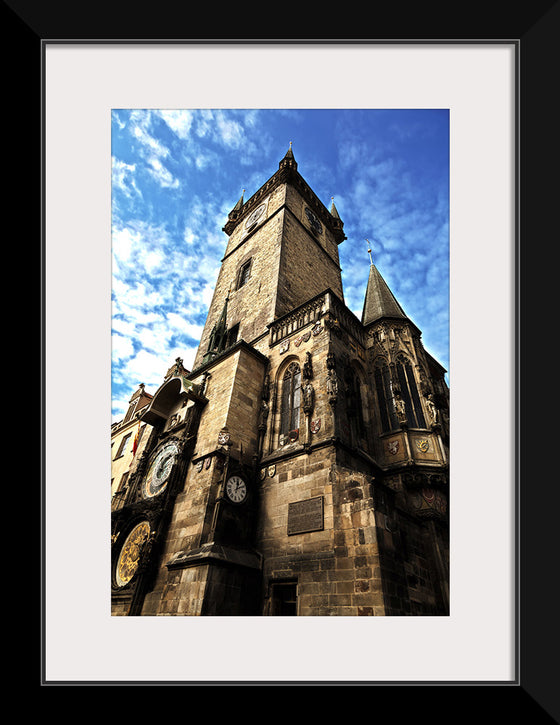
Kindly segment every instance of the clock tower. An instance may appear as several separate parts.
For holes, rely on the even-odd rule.
[[[246,201],[242,195],[225,220],[225,252],[192,370],[187,371],[179,358],[170,369],[141,417],[153,431],[129,478],[128,499],[113,515],[113,615],[174,615],[331,616],[440,615],[448,613],[448,393],[443,369],[422,346],[421,334],[394,297],[377,268],[372,263],[361,320],[344,305],[338,246],[347,238],[334,201],[327,209],[302,177],[290,146],[274,174]]]

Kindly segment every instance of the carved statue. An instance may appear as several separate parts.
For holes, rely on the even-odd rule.
[[[311,413],[313,409],[314,401],[314,390],[312,385],[309,381],[302,387],[303,399],[303,409],[305,413]]]
[[[406,424],[407,420],[406,415],[406,409],[404,400],[400,397],[399,393],[395,395],[394,404],[396,414],[400,424]]]
[[[335,402],[338,394],[338,381],[336,373],[334,369],[329,369],[327,376],[327,393],[329,402]]]
[[[261,404],[258,427],[263,430],[266,429],[269,412],[269,406],[268,402],[264,399],[262,399]]]
[[[433,426],[439,424],[439,411],[435,404],[433,400],[433,395],[429,393],[426,405],[427,405],[428,412],[430,417],[430,421]]]
[[[308,380],[313,377],[313,371],[311,359],[311,354],[308,350],[306,353],[306,361],[303,366],[303,370],[302,374],[303,378]]]
[[[147,533],[142,544],[141,542],[139,553],[139,568],[144,571],[150,563],[151,555],[152,551],[154,547],[156,536],[156,531],[152,530],[149,535]]]

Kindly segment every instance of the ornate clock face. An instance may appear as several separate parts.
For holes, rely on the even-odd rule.
[[[178,451],[178,445],[174,442],[170,442],[163,447],[157,454],[150,465],[143,484],[143,493],[145,497],[152,497],[157,495],[163,491],[166,484]]]
[[[309,222],[314,232],[318,234],[322,233],[322,226],[319,220],[313,211],[306,206],[305,212]]]
[[[264,203],[260,205],[250,214],[245,223],[245,229],[249,229],[255,225],[264,213],[266,208],[266,204]]]
[[[119,587],[124,586],[130,582],[136,572],[138,567],[143,546],[150,536],[150,526],[147,521],[143,521],[133,528],[127,537],[119,555],[115,575],[116,582]]]
[[[241,503],[247,498],[247,487],[245,482],[240,476],[231,476],[226,483],[226,494],[231,501],[235,503]]]

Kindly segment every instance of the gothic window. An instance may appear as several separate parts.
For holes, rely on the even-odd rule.
[[[352,369],[348,382],[347,390],[348,398],[348,412],[353,442],[358,445],[360,441],[366,437],[360,379],[356,372]]]
[[[237,283],[236,288],[238,289],[245,285],[248,280],[250,276],[250,272],[252,259],[247,260],[240,268],[238,272],[237,279]]]
[[[389,368],[385,361],[381,360],[376,363],[374,373],[374,378],[380,418],[383,431],[389,431],[399,427],[395,409]]]
[[[400,389],[401,396],[405,403],[406,415],[409,427],[425,428],[426,426],[412,366],[409,360],[403,356],[398,356],[396,366],[396,371]]]
[[[299,366],[296,362],[292,362],[288,367],[283,377],[281,393],[281,403],[280,436],[289,436],[289,432],[299,429],[299,414],[301,394],[301,371]]]

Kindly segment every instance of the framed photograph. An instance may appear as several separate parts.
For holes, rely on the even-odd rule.
[[[40,33],[42,85],[43,309],[44,318],[43,469],[44,562],[42,684],[371,685],[509,685],[543,699],[543,707],[553,709],[542,671],[523,682],[521,663],[527,628],[539,625],[521,614],[520,519],[530,532],[532,526],[520,504],[519,422],[520,130],[522,71],[537,73],[541,37],[547,38],[546,15],[521,38],[481,40],[420,40],[150,41],[61,39]],[[451,395],[450,616],[395,617],[239,618],[234,627],[223,617],[110,617],[108,481],[111,477],[108,449],[111,423],[112,209],[111,205],[112,145],[111,124],[119,124],[129,112],[184,109],[269,111],[294,109],[362,112],[375,109],[417,112],[438,108],[449,120],[449,371]],[[207,646],[209,633],[228,642],[218,662]],[[538,664],[535,650],[527,644],[526,672]],[[525,43],[535,61],[522,67],[520,52]],[[364,233],[364,256],[374,234]],[[153,156],[152,173],[165,173]],[[121,158],[123,179],[131,162]],[[185,661],[184,642],[194,656]],[[323,416],[316,432],[321,435],[326,424]],[[158,662],[157,674],[146,662]],[[73,596],[68,598],[69,574]]]

